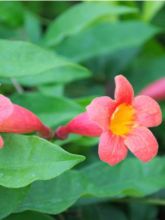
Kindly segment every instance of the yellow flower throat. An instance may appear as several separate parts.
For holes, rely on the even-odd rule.
[[[124,104],[120,104],[113,113],[111,117],[109,128],[113,134],[120,136],[122,136],[126,135],[131,131],[134,126],[135,118],[135,112],[134,108],[130,105]]]

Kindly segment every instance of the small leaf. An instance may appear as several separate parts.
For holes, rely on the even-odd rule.
[[[68,153],[58,146],[36,136],[13,135],[5,134],[4,137],[5,146],[0,151],[0,185],[7,187],[17,188],[25,186],[37,180],[46,180],[51,179],[61,174],[66,170],[70,169],[78,163],[84,160],[84,156],[75,155]]]

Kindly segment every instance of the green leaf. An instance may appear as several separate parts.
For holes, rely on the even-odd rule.
[[[1,219],[13,212],[20,203],[21,203],[25,196],[29,188],[28,187],[19,189],[11,189],[0,186],[0,219]]]
[[[161,158],[156,158],[147,164],[143,164],[135,158],[131,159],[128,159],[114,167],[110,167],[110,166],[101,162],[96,163],[91,165],[84,168],[79,171],[69,171],[57,178],[52,180],[43,182],[44,181],[33,183],[28,195],[17,211],[21,211],[29,209],[52,214],[56,214],[61,212],[65,210],[72,205],[80,198],[87,197],[94,197],[102,199],[112,199],[113,202],[114,197],[120,198],[129,196],[136,197],[142,197],[148,195],[157,191],[165,187],[165,161],[163,157]]]
[[[38,87],[39,92],[40,92],[45,95],[50,96],[56,97],[59,96],[59,97],[63,95],[64,93],[64,86],[61,84],[56,84],[52,85],[43,85]]]
[[[21,211],[21,212],[25,210],[31,210],[48,213],[51,214],[57,214],[64,211],[76,202],[78,198],[82,195],[86,187],[86,182],[85,178],[75,171],[70,171],[72,172],[67,172],[63,175],[55,179],[48,181],[39,181],[33,184],[32,185],[31,189],[28,194],[24,201],[16,211],[18,212]]]
[[[164,5],[165,2],[163,1],[145,1],[143,2],[143,6],[142,19],[145,21],[151,21],[153,18],[159,11]]]
[[[27,37],[31,42],[38,43],[40,41],[41,37],[42,30],[41,29],[41,25],[39,17],[29,11],[25,11],[24,15],[25,19],[24,24],[25,31],[27,35]]]
[[[119,50],[126,48],[135,47],[139,47],[143,45],[147,40],[155,35],[159,30],[155,27],[141,22],[135,21],[128,22],[107,23],[96,26],[78,34],[63,41],[61,44],[57,45],[56,50],[60,54],[73,60],[82,61],[88,59],[92,57],[109,53],[113,53]],[[137,33],[141,33],[139,34],[137,38]]]
[[[73,66],[60,67],[46,72],[33,76],[17,77],[16,80],[22,85],[31,87],[32,86],[36,86],[54,82],[57,83],[61,83],[63,84],[71,82],[75,80],[77,80],[90,77],[91,75],[91,74],[87,69],[77,65]]]
[[[23,7],[21,3],[22,2],[2,2],[1,0],[0,5],[0,22],[4,23],[5,24],[10,27],[15,27],[20,26],[23,22],[24,17],[23,16],[23,11],[24,13]]]
[[[14,214],[4,219],[5,220],[54,220],[56,219],[47,215],[35,212],[27,211],[19,214]]]
[[[78,114],[84,111],[85,109],[78,104],[72,100],[62,97],[54,97],[45,95],[38,93],[30,93],[28,94],[21,94],[23,95],[16,94],[11,97],[12,101],[17,104],[22,106],[30,110],[39,116],[39,117],[46,125],[51,126],[53,127],[68,121],[74,117]]]
[[[84,156],[75,155],[68,153],[58,146],[36,136],[11,135],[7,134],[4,137],[5,146],[0,152],[0,185],[7,187],[17,188],[25,186],[37,180],[44,180],[51,179],[61,174],[66,170],[70,169],[78,163],[84,160]]]
[[[82,3],[75,5],[77,6],[72,7],[61,15],[51,23],[48,29],[45,37],[45,41],[44,41],[46,45],[51,46],[58,44],[59,42],[63,40],[63,38],[74,34],[81,31],[89,26],[97,20],[101,19],[102,17],[109,16],[118,15],[136,12],[136,10],[135,9],[123,6],[115,6],[105,2],[98,2],[100,3],[95,2],[91,3],[87,2],[86,3]]]
[[[89,75],[89,71],[76,64],[71,63],[64,59],[65,58],[60,57],[52,52],[48,51],[30,43],[18,41],[16,41],[0,40],[0,76],[6,78],[14,77],[27,76],[41,74],[46,74],[51,72],[51,76],[56,74],[56,71],[58,71],[60,67],[73,68],[71,69],[76,68],[77,72],[81,70],[81,76],[83,71],[84,71],[85,76]]]

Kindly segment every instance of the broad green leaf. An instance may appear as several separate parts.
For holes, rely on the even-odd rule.
[[[91,3],[87,2],[85,3],[81,3],[74,6],[62,14],[56,19],[52,22],[48,28],[45,38],[45,44],[49,46],[52,46],[58,44],[61,40],[62,42],[63,38],[74,34],[86,28],[96,21],[103,17],[108,16],[118,15],[136,12],[136,10],[135,9],[123,6],[115,6],[111,4],[104,2],[97,2]]]
[[[28,187],[24,188],[16,189],[11,189],[0,186],[0,219],[1,219],[13,212],[20,203],[21,203],[25,196],[28,190]]]
[[[78,172],[74,171],[70,171],[72,172],[66,172],[65,175],[61,175],[61,176],[55,179],[47,181],[39,181],[33,184],[32,185],[31,190],[30,190],[28,195],[18,209],[16,210],[17,212],[27,210],[31,210],[48,213],[51,214],[57,214],[64,211],[65,210],[75,203],[80,196],[83,195],[87,183],[85,177],[81,176]]]
[[[25,186],[37,180],[44,180],[51,179],[61,174],[66,170],[70,169],[78,163],[84,160],[84,156],[75,155],[68,153],[58,146],[52,143],[40,138],[36,136],[12,135],[6,134],[4,137],[5,146],[0,152],[0,185],[7,187],[17,188]]]
[[[159,31],[156,27],[137,21],[126,21],[128,22],[107,23],[99,25],[79,33],[78,34],[63,41],[61,44],[57,45],[56,50],[58,53],[73,60],[80,61],[86,60],[92,57],[100,55],[114,53],[117,51],[125,48],[138,47],[142,46],[147,40],[155,35]],[[139,34],[137,38],[137,33],[141,33]]]
[[[31,210],[35,210],[37,211],[55,214],[59,213],[65,210],[76,202],[79,198],[90,197],[94,197],[102,199],[109,199],[126,197],[130,196],[135,197],[142,197],[148,195],[157,191],[165,187],[165,162],[164,157],[160,158],[156,158],[147,164],[143,164],[135,158],[129,159],[114,167],[110,167],[110,166],[101,162],[96,163],[81,169],[80,171],[69,171],[57,178],[52,180],[43,182],[44,181],[33,183],[28,195],[25,200],[16,211]]]
[[[92,165],[81,171],[86,177],[90,183],[87,190],[89,194],[94,195],[98,197],[131,196],[139,197],[150,194],[157,191],[165,186],[165,180],[164,182],[165,177],[164,172],[165,174],[165,161],[163,157],[161,158],[156,158],[150,162],[144,164],[139,161],[135,158],[125,160],[125,161],[117,166],[111,167],[106,164],[100,162]],[[116,173],[120,173],[120,175],[116,175]],[[159,170],[158,168],[159,165]],[[153,178],[154,175],[154,180]]]
[[[0,76],[6,78],[35,75],[40,74],[54,73],[54,76],[59,67],[76,68],[77,72],[80,70],[82,75],[83,69],[86,75],[90,73],[84,68],[76,64],[71,63],[64,59],[65,58],[60,57],[52,52],[49,51],[41,48],[33,44],[25,42],[17,41],[0,40]]]
[[[13,96],[11,98],[13,102],[22,106],[32,111],[38,115],[36,116],[39,116],[43,122],[49,126],[56,126],[62,123],[64,123],[68,121],[74,117],[78,114],[84,111],[85,109],[78,104],[72,100],[62,97],[54,97],[45,95],[38,93],[31,93],[27,94],[21,94],[23,95],[16,94]]]
[[[54,220],[56,219],[47,215],[35,212],[27,211],[22,213],[16,214],[14,214],[4,219],[5,220]]]

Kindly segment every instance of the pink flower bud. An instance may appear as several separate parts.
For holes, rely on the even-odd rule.
[[[155,99],[156,100],[161,101],[159,100],[164,100],[165,98],[165,78],[161,78],[161,79],[154,82],[149,85],[143,89],[140,93],[142,95],[147,95]]]
[[[0,132],[11,133],[27,133],[38,132],[43,138],[47,138],[47,139],[51,138],[51,130],[43,124],[37,116],[30,111],[18,105],[13,104],[8,98],[2,95],[0,95]],[[1,136],[0,138],[0,147],[4,146],[3,145],[3,140]]]

